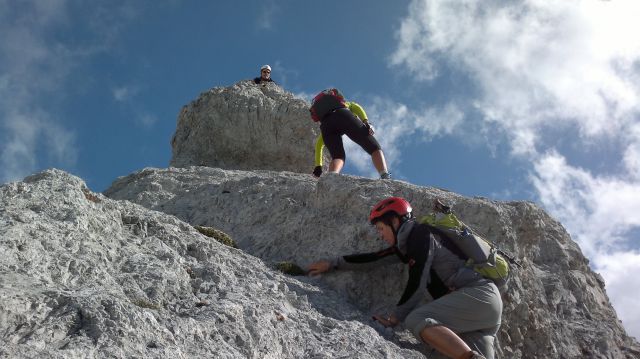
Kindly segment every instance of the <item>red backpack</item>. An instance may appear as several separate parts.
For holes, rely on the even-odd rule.
[[[322,91],[313,98],[311,106],[309,110],[311,115],[312,120],[315,122],[321,121],[323,118],[325,116],[332,111],[339,108],[345,108],[347,107],[345,98],[338,89],[332,88]]]

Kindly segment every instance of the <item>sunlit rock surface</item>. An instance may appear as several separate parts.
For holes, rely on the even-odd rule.
[[[199,167],[190,168],[146,169],[117,180],[104,194],[115,199],[126,199],[152,209],[171,214],[193,225],[214,226],[231,235],[237,241],[239,248],[266,261],[293,261],[303,266],[318,258],[381,249],[383,245],[367,222],[369,209],[380,199],[390,195],[403,196],[411,202],[417,214],[426,213],[436,197],[451,203],[457,215],[469,225],[513,254],[524,267],[515,271],[506,295],[502,327],[499,336],[501,358],[637,358],[640,354],[638,343],[627,336],[606,295],[602,278],[590,269],[587,260],[562,226],[541,209],[529,202],[500,202],[482,198],[470,198],[433,188],[421,187],[398,181],[375,180],[343,175],[325,175],[319,181],[309,175],[284,172],[256,171],[236,171]],[[390,308],[398,301],[407,275],[401,265],[368,272],[343,272],[324,275],[320,280],[344,295],[343,301],[353,303],[364,313],[369,314]],[[394,335],[399,341],[402,336],[400,328]]]

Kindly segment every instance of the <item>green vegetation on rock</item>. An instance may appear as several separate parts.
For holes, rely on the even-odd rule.
[[[194,226],[194,228],[204,235],[208,237],[213,238],[219,242],[227,246],[234,248],[238,248],[234,240],[227,234],[221,231],[211,227],[198,226]]]
[[[305,275],[308,273],[306,271],[296,264],[292,262],[279,262],[275,263],[275,268],[285,274],[291,275],[294,276],[300,276]]]

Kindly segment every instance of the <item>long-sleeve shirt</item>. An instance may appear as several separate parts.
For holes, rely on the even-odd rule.
[[[333,268],[337,269],[358,270],[389,264],[401,262],[409,264],[409,277],[404,290],[398,302],[394,313],[397,319],[402,320],[425,298],[428,291],[434,299],[443,296],[451,290],[463,287],[482,278],[478,273],[464,266],[465,261],[453,253],[439,242],[429,230],[427,226],[417,224],[412,220],[403,223],[397,234],[398,245],[371,253],[356,254],[334,258],[331,263]]]

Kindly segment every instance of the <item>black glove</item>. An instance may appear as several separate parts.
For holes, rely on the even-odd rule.
[[[316,166],[313,171],[313,175],[316,177],[320,177],[322,173],[322,166]]]
[[[439,212],[445,214],[450,214],[451,212],[451,207],[445,204],[438,198],[436,198],[433,203],[433,209],[437,212]]]
[[[369,121],[365,122],[364,123],[364,124],[366,128],[369,135],[373,136],[375,132]]]

